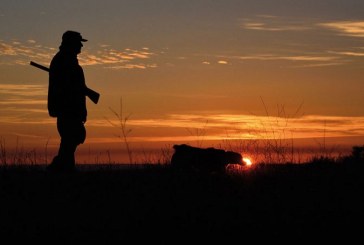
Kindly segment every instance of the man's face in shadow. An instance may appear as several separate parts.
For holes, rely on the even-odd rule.
[[[83,46],[82,42],[75,42],[71,43],[68,43],[67,46],[67,52],[69,52],[75,55],[79,54],[80,52],[81,54],[81,50]]]
[[[81,52],[81,50],[83,46],[82,42],[78,42],[80,43],[76,43],[74,47],[75,49],[76,54],[82,53]]]

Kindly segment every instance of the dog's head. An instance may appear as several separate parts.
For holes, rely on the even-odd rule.
[[[231,151],[227,151],[225,154],[226,161],[230,164],[236,164],[243,165],[243,158],[241,154],[236,152]]]

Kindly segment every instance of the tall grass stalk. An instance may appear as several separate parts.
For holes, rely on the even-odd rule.
[[[296,162],[293,135],[293,128],[287,133],[288,126],[290,121],[298,116],[303,106],[303,102],[298,106],[294,114],[291,116],[287,114],[284,105],[277,105],[277,115],[274,117],[272,117],[263,99],[260,97],[262,103],[264,108],[268,123],[261,122],[263,129],[264,135],[262,135],[264,147],[263,146],[264,151],[263,153],[266,162],[274,163],[279,163]]]
[[[196,137],[196,141],[197,147],[202,147],[204,140],[205,135],[206,137],[206,129],[208,122],[208,120],[207,119],[205,123],[202,127],[190,128],[186,128],[190,135]]]
[[[45,159],[44,160],[46,165],[48,165],[48,146],[50,139],[51,138],[48,138],[46,143],[45,146],[44,155],[45,153]]]
[[[130,164],[134,163],[133,159],[133,155],[131,150],[130,143],[128,139],[128,135],[130,134],[132,130],[127,127],[127,123],[131,115],[130,113],[129,115],[124,117],[123,114],[123,107],[122,98],[120,98],[120,110],[118,114],[116,111],[109,107],[110,110],[115,116],[118,120],[117,124],[106,118],[106,119],[111,125],[119,130],[120,130],[120,134],[115,135],[122,140],[126,148],[126,149],[128,156]]]
[[[274,116],[270,113],[266,104],[262,98],[260,98],[265,112],[265,119],[260,119],[260,127],[255,125],[249,132],[241,132],[241,138],[237,140],[236,136],[232,137],[230,136],[228,131],[226,131],[226,137],[223,141],[221,148],[239,152],[242,153],[243,157],[247,156],[252,157],[254,162],[259,163],[301,163],[301,152],[297,149],[296,149],[293,135],[295,130],[289,127],[289,122],[302,115],[299,115],[303,105],[303,102],[300,104],[292,115],[287,114],[284,105],[277,105],[277,115]],[[255,135],[257,139],[243,139],[247,133],[250,135]],[[235,135],[240,132],[241,128],[237,128]]]
[[[157,164],[162,165],[169,164],[171,160],[172,154],[173,154],[171,150],[173,146],[169,145],[164,146],[166,147],[159,148],[161,149],[157,152],[153,150],[144,149],[143,147],[142,152],[142,156],[140,157],[138,162],[140,163],[147,164],[145,163],[152,164]]]
[[[14,146],[13,150],[9,150],[4,139],[0,137],[0,166],[5,166],[26,165],[36,165],[44,162],[45,157],[41,155],[39,155],[36,149],[24,149],[24,146],[20,144],[20,141],[18,137],[17,137],[15,146]]]
[[[0,138],[0,163],[2,166],[6,166],[7,164],[7,160],[6,147],[5,140],[2,138]]]

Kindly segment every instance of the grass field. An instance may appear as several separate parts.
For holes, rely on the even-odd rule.
[[[19,238],[26,241],[73,242],[85,242],[100,241],[114,243],[123,241],[145,239],[165,244],[174,244],[184,241],[194,241],[198,239],[215,241],[222,237],[226,243],[230,239],[241,242],[249,240],[293,238],[297,240],[308,238],[323,239],[342,237],[350,239],[360,234],[364,211],[363,190],[363,163],[350,161],[334,163],[324,159],[308,164],[262,164],[242,170],[231,170],[224,174],[189,172],[178,172],[165,165],[143,165],[115,168],[103,166],[84,167],[73,173],[48,173],[43,166],[3,166],[0,170],[0,220],[1,240],[6,238],[14,242]]]

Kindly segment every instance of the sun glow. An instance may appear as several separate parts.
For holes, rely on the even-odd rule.
[[[247,166],[251,166],[252,164],[252,163],[251,159],[247,158],[243,158],[243,160]]]

